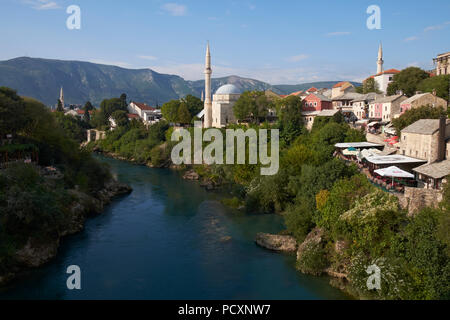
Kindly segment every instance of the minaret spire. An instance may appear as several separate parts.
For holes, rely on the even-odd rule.
[[[64,104],[64,100],[63,87],[61,87],[60,92],[60,99],[59,99],[61,102],[63,109],[65,105]]]
[[[383,58],[383,54],[382,43],[380,42],[379,50],[378,51],[377,68],[377,74],[382,73],[383,71],[383,65],[384,63]]]
[[[211,76],[212,72],[211,65],[211,59],[209,41],[208,41],[206,50],[205,63],[205,84],[204,107],[204,128],[208,128],[212,126],[212,113],[211,90]]]

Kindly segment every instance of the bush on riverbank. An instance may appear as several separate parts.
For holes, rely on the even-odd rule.
[[[0,169],[0,279],[3,274],[15,271],[17,256],[17,250],[21,249],[30,239],[34,239],[33,245],[37,242],[45,244],[47,240],[58,241],[60,233],[72,222],[68,209],[75,199],[69,194],[68,189],[77,189],[79,193],[97,195],[111,178],[108,168],[97,161],[88,152],[79,150],[79,144],[72,139],[72,126],[66,127],[64,115],[53,113],[39,101],[18,96],[15,91],[7,88],[0,88],[0,107],[2,119],[0,130],[2,134],[12,134],[11,146],[19,144],[29,146],[30,152],[7,154],[9,149],[2,150],[1,159],[15,159],[17,163],[4,163],[5,168]],[[13,114],[22,121],[12,121],[7,124],[3,123],[3,115],[9,113]],[[49,177],[45,172],[54,172],[58,175]],[[28,158],[34,163],[23,163]]]

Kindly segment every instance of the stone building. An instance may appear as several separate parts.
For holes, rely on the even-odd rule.
[[[408,110],[422,106],[429,105],[433,107],[442,107],[446,109],[447,107],[447,101],[431,93],[419,93],[415,95],[402,102],[400,106],[400,113],[402,114],[406,112]]]
[[[448,53],[439,54],[435,59],[434,57],[433,61],[436,65],[436,75],[446,75],[450,74],[450,52],[446,52]]]
[[[438,161],[444,160],[446,153],[446,141],[450,136],[450,121],[445,119],[421,119],[412,124],[401,131],[401,137],[400,154],[413,157],[420,159],[426,160],[429,164]]]
[[[341,82],[340,82],[334,85],[331,90],[331,97],[332,99],[340,96],[346,93],[347,92],[355,92],[356,90],[354,86],[354,85],[349,82],[345,81]]]
[[[213,97],[212,104],[212,127],[219,128],[225,127],[228,123],[236,121],[234,114],[233,107],[235,103],[239,98],[241,93],[239,89],[235,85],[231,84],[227,84],[220,87],[216,92]]]

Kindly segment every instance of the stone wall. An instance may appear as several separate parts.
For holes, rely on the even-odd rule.
[[[404,195],[398,195],[400,206],[404,209],[408,209],[408,216],[414,215],[418,211],[423,208],[428,207],[436,208],[439,202],[441,202],[443,197],[441,192],[437,190],[431,189],[415,188],[409,187],[405,187]]]

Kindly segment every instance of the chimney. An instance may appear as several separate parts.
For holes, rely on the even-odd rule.
[[[437,162],[439,162],[445,160],[445,150],[446,146],[445,142],[446,138],[446,116],[442,114],[439,120],[439,128],[438,143],[438,147]]]

